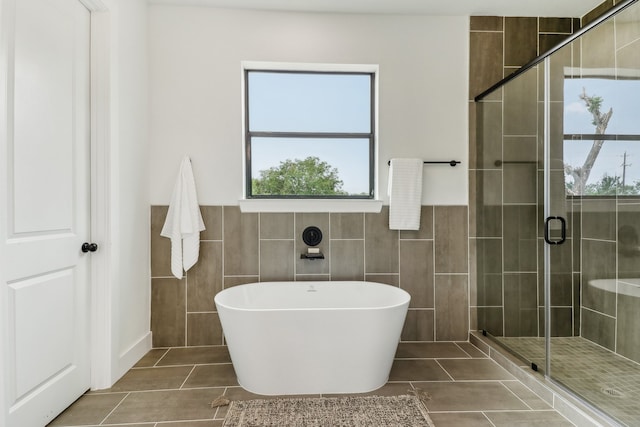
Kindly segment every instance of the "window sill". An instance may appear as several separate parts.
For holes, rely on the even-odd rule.
[[[274,199],[243,199],[239,201],[241,212],[321,212],[350,213],[354,212],[375,213],[380,212],[383,204],[383,200],[347,200],[325,199],[320,200],[316,199],[294,199],[290,200]]]

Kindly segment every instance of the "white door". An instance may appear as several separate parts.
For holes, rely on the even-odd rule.
[[[0,96],[0,176],[0,241],[2,321],[3,383],[3,417],[8,427],[44,426],[90,387],[89,317],[89,254],[81,251],[81,244],[90,239],[90,116],[89,111],[90,13],[78,0],[0,0],[2,4],[0,31],[0,82],[6,83],[6,96]]]

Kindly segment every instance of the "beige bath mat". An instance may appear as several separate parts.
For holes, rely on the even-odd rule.
[[[402,395],[402,396],[383,397],[379,396],[324,398],[282,398],[266,400],[260,400],[232,401],[222,427],[384,427],[434,427],[423,404],[417,396]]]

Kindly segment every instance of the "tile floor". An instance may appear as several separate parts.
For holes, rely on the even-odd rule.
[[[551,377],[573,391],[584,399],[627,426],[640,427],[640,371],[640,364],[612,352],[582,337],[552,337],[551,342]],[[506,345],[525,359],[535,363],[541,367],[545,367],[545,338],[533,337],[497,337],[496,340]]]
[[[53,421],[49,426],[91,426],[166,427],[208,427],[221,426],[227,407],[211,408],[210,401],[223,394],[232,400],[264,397],[249,393],[238,386],[226,346],[186,347],[151,350],[144,358],[110,389],[87,393]],[[436,343],[400,343],[388,384],[370,394],[385,395],[406,394],[409,389],[420,388],[432,396],[426,405],[436,427],[457,427],[546,426],[574,426],[479,349],[468,342],[440,342]]]

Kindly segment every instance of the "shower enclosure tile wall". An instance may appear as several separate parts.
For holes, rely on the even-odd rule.
[[[201,234],[200,259],[181,281],[172,277],[170,270],[170,241],[159,235],[167,212],[167,206],[153,206],[151,210],[152,301],[151,326],[154,347],[218,345],[223,343],[223,335],[213,301],[214,295],[224,288],[248,282],[287,280],[368,280],[402,287],[411,294],[412,299],[402,335],[402,341],[454,341],[467,340],[469,328],[468,210],[466,206],[422,206],[420,231],[393,231],[388,229],[388,206],[379,213],[241,213],[237,206],[202,206],[201,209],[207,229]],[[299,255],[308,249],[300,237],[307,226],[318,226],[324,238],[318,247],[325,256],[324,260],[302,260]]]
[[[471,276],[472,313],[475,305],[478,327],[549,377],[625,425],[636,425],[640,415],[630,403],[640,396],[637,386],[640,376],[640,340],[637,333],[640,320],[640,183],[629,157],[636,157],[640,135],[635,106],[628,102],[638,99],[640,75],[640,2],[627,0],[589,26],[574,40],[505,82],[470,108],[476,116],[471,143],[473,164],[470,173],[471,204],[470,251],[477,258]],[[475,38],[485,37],[486,26],[472,24],[472,41],[477,27]],[[523,21],[523,33],[530,33],[532,24]],[[604,7],[586,17],[587,21],[602,13]],[[586,159],[593,154],[597,162],[590,164]],[[510,48],[504,47],[505,66]],[[566,237],[560,224],[566,220]],[[505,17],[505,44],[508,39]]]
[[[476,271],[472,273],[471,285],[480,297],[479,301],[472,301],[472,311],[482,318],[482,323],[503,334],[516,336],[524,332],[541,334],[544,328],[543,317],[522,300],[523,293],[532,285],[531,275],[542,277],[537,267],[541,248],[542,229],[530,226],[532,215],[543,216],[540,207],[543,194],[540,174],[542,139],[542,102],[539,82],[543,73],[528,73],[487,97],[480,108],[470,101],[470,117],[480,114],[484,119],[470,128],[470,225],[470,244],[476,256]],[[578,19],[564,18],[470,17],[470,99],[489,86],[515,70],[580,28]],[[574,282],[573,278],[579,276],[580,245],[572,245],[573,221],[580,219],[582,203],[573,202],[566,207],[569,219],[569,241],[553,259],[552,274],[558,279],[552,303],[553,333],[564,336],[578,333],[580,318],[579,298],[568,302]],[[562,123],[564,67],[580,61],[580,49],[565,48],[555,54],[551,64],[551,138],[561,142],[563,135]],[[585,40],[583,50],[612,52],[613,23],[596,30]],[[553,191],[564,188],[562,144],[553,144],[551,179],[560,184],[551,186]],[[600,15],[612,6],[603,5],[584,19],[584,24]],[[507,290],[502,282],[502,273],[507,274],[508,283],[518,283],[518,293]],[[539,307],[543,303],[542,282],[538,279]],[[618,41],[619,47],[633,39],[631,35]],[[620,60],[607,52],[611,66]],[[527,111],[536,112],[536,104],[540,104],[536,114],[522,114]],[[496,259],[502,260],[503,266],[496,266]],[[509,329],[505,331],[504,324],[510,324]],[[595,315],[588,313],[589,320]],[[568,266],[572,260],[576,265]]]
[[[537,116],[522,115],[521,111],[538,111],[538,78],[533,74],[508,88],[489,95],[481,106],[472,101],[475,96],[564,39],[580,28],[579,20],[572,18],[470,17],[470,134],[469,169],[470,207],[470,251],[474,255],[474,268],[471,272],[471,299],[472,328],[478,328],[477,321],[499,334],[537,333],[541,326],[538,306],[524,296],[539,293],[537,279],[538,268],[537,257],[541,247],[539,230],[531,225],[531,219],[539,215],[536,205],[539,198],[537,157],[541,147],[537,136],[540,131]],[[474,120],[481,115],[482,121]]]

